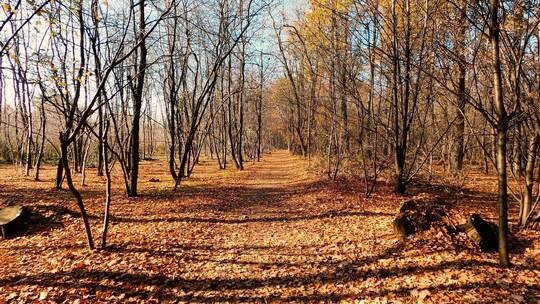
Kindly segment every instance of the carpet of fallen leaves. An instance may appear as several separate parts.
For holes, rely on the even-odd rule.
[[[28,207],[36,224],[13,238],[0,241],[0,303],[51,302],[61,303],[162,302],[241,302],[444,303],[540,303],[540,233],[533,231],[513,231],[512,269],[506,270],[497,267],[497,253],[481,253],[463,238],[451,238],[441,230],[431,229],[402,241],[393,236],[391,222],[402,200],[409,198],[392,194],[390,186],[381,182],[373,196],[366,199],[362,193],[363,187],[357,179],[328,180],[306,171],[307,162],[283,152],[274,152],[255,164],[248,164],[242,173],[231,168],[219,171],[214,161],[204,160],[177,193],[171,191],[173,184],[164,161],[147,161],[142,164],[139,198],[126,198],[123,194],[123,182],[119,172],[114,173],[112,213],[108,250],[88,251],[76,207],[69,191],[52,189],[55,167],[44,167],[40,182],[24,177],[11,166],[0,167],[0,206],[17,203]],[[411,190],[412,195],[443,197],[458,215],[465,216],[471,212],[478,212],[490,220],[495,220],[495,179],[481,174],[469,173],[464,188],[414,186]],[[97,177],[95,169],[88,169],[87,186],[81,187],[98,247],[103,209],[104,181]],[[515,205],[510,216],[515,217]]]

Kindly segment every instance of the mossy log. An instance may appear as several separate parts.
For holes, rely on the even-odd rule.
[[[482,251],[496,251],[498,248],[498,227],[496,224],[488,222],[481,218],[481,216],[477,214],[471,214],[468,218],[466,223],[460,226],[461,230],[466,233],[468,237],[478,245]]]
[[[0,228],[3,238],[6,238],[21,228],[24,223],[24,220],[26,216],[26,210],[23,206],[15,205],[16,206],[11,206],[0,209]]]

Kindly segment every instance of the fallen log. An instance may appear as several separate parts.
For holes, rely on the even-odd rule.
[[[0,228],[2,235],[4,239],[19,229],[24,223],[24,219],[26,215],[26,209],[22,206],[17,205],[13,206],[10,206],[0,209]]]

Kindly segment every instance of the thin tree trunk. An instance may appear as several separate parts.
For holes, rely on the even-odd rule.
[[[86,234],[88,247],[92,251],[94,248],[94,243],[90,226],[87,215],[85,209],[81,194],[75,187],[72,178],[69,166],[68,153],[68,143],[65,142],[64,135],[62,134],[60,135],[61,147],[61,159],[63,166],[67,183],[69,188],[76,200],[81,216]]]
[[[101,134],[103,135],[102,142],[103,143],[102,150],[104,168],[106,180],[105,195],[105,207],[103,223],[102,238],[101,247],[106,249],[107,243],[107,236],[109,220],[109,216],[111,199],[111,177],[110,173],[108,156],[107,145],[107,141],[106,134]]]
[[[103,153],[100,152],[103,150],[103,110],[101,106],[98,110],[98,120],[99,118],[98,125],[98,154],[97,175],[99,176],[103,176]]]
[[[42,101],[40,109],[41,127],[41,139],[40,146],[36,162],[35,169],[35,175],[34,179],[39,182],[40,166],[42,161],[45,144],[46,119],[46,117],[44,107],[44,102]]]
[[[531,211],[533,200],[534,173],[536,158],[538,150],[539,137],[536,131],[530,140],[529,144],[525,174],[525,191],[520,208],[519,223],[523,228]]]
[[[392,76],[393,74],[392,94],[394,111],[393,116],[394,140],[394,159],[395,169],[394,192],[401,194],[405,193],[406,188],[403,180],[405,159],[404,147],[402,145],[402,137],[405,130],[400,131],[399,118],[399,102],[400,102],[398,93],[399,77],[399,57],[397,35],[397,19],[396,4],[394,3],[392,7],[393,23],[393,41],[392,46],[393,50],[392,59],[393,67]],[[406,116],[402,112],[401,116]]]
[[[81,167],[82,165],[82,177],[81,184],[82,186],[86,186],[85,182],[86,180],[86,166],[89,149],[91,145],[91,141],[89,139],[85,150],[83,154],[82,162]]]

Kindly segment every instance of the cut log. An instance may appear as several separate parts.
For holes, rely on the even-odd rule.
[[[23,224],[26,213],[24,207],[19,205],[14,205],[16,206],[11,206],[0,209],[0,228],[2,233],[2,237],[6,238],[15,231]]]
[[[498,248],[498,229],[497,225],[486,221],[482,219],[480,215],[476,214],[471,214],[468,218],[466,223],[459,227],[466,233],[468,237],[478,245],[483,252],[496,251]]]

